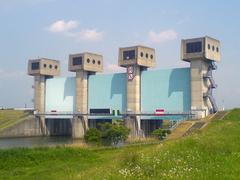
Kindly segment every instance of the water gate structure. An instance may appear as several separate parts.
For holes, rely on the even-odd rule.
[[[116,73],[108,74],[98,73],[103,71],[103,56],[95,53],[86,52],[69,55],[69,61],[68,70],[77,74],[72,77],[53,77],[60,75],[60,61],[43,58],[28,61],[28,74],[34,77],[34,96],[35,118],[41,121],[42,132],[46,135],[72,135],[73,138],[82,138],[88,128],[98,127],[99,123],[104,122],[112,122],[116,120],[121,120],[131,131],[130,136],[134,138],[147,136],[155,129],[163,127],[163,121],[170,121],[170,127],[180,121],[193,118],[197,119],[206,117],[209,114],[217,112],[217,106],[212,94],[213,89],[217,87],[212,75],[213,70],[216,70],[216,62],[220,61],[220,41],[209,37],[203,37],[199,38],[187,39],[182,40],[181,47],[181,59],[190,63],[190,67],[167,69],[159,69],[147,70],[150,68],[154,68],[158,62],[155,56],[155,49],[143,46],[135,46],[119,48],[118,65],[122,67],[126,68],[126,73]],[[159,110],[164,112],[158,115]]]

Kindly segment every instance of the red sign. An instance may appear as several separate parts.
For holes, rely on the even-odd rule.
[[[155,113],[156,116],[160,116],[164,115],[164,109],[157,109],[156,108]]]
[[[133,74],[134,73],[134,69],[133,66],[129,66],[128,68],[127,66],[127,73],[129,74]]]

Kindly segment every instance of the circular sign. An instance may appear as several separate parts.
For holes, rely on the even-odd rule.
[[[134,75],[132,74],[128,74],[128,80],[133,80],[134,79]]]
[[[134,70],[133,66],[128,66],[127,69],[127,73],[129,74],[133,74]]]

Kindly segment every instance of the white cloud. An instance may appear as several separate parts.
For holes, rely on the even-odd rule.
[[[79,22],[74,20],[66,21],[62,20],[58,20],[53,23],[46,28],[49,32],[53,33],[57,33],[62,35],[76,39],[78,41],[83,41],[81,40],[88,41],[99,41],[103,39],[104,33],[101,31],[96,30],[98,29],[92,28],[93,29],[85,28],[79,28]]]
[[[119,72],[125,72],[125,69],[121,67],[116,64],[107,64],[105,70],[105,72],[116,72],[114,73]]]
[[[67,32],[74,29],[78,27],[79,23],[78,21],[70,20],[71,21],[66,21],[66,22],[63,20],[59,20],[55,22],[50,25],[47,29],[51,32],[55,33],[56,32]]]
[[[93,41],[98,41],[103,39],[103,32],[99,32],[95,29],[84,29],[86,30],[82,30],[79,34],[81,39]]]
[[[148,34],[148,38],[151,43],[161,43],[169,41],[174,40],[177,38],[177,32],[174,32],[176,31],[169,29],[171,30],[162,31],[158,33],[153,31],[150,31]]]

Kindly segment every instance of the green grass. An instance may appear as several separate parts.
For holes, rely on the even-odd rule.
[[[3,128],[4,129],[13,125],[21,121],[21,120],[29,115],[29,113],[24,111],[16,110],[0,110],[0,132]]]
[[[65,147],[51,148],[23,149],[0,150],[0,179],[93,179],[178,179],[240,179],[240,109],[235,109],[228,114],[223,120],[216,120],[212,122],[204,129],[188,137],[170,141],[166,141],[156,145],[149,145],[135,146],[116,149],[85,149]]]

